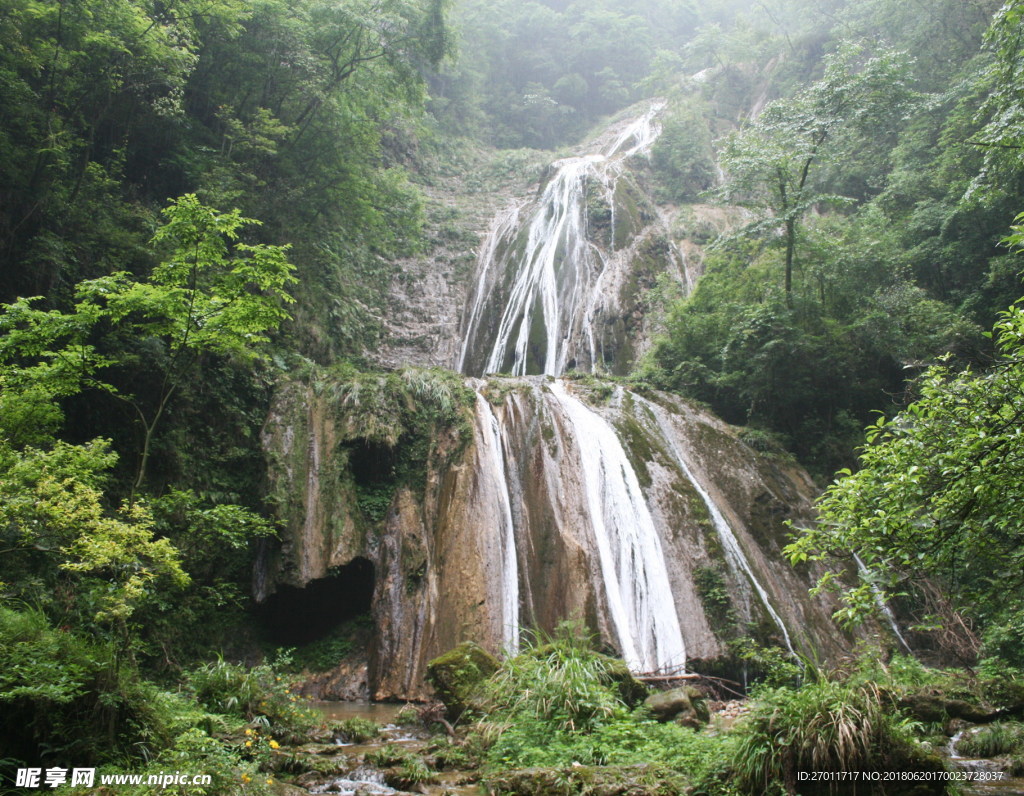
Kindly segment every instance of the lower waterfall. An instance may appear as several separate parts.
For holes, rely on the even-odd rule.
[[[480,436],[479,444],[485,448],[485,454],[491,465],[490,474],[493,480],[493,487],[501,502],[501,526],[498,533],[501,567],[500,597],[503,646],[508,653],[515,654],[519,648],[520,615],[519,610],[519,580],[514,528],[507,477],[504,460],[505,454],[501,428],[487,400],[477,391],[476,402],[477,432]]]
[[[359,557],[372,565],[370,611],[374,629],[366,681],[368,695],[379,700],[428,698],[424,675],[428,662],[463,641],[475,641],[496,654],[512,654],[519,648],[521,630],[550,634],[565,620],[583,623],[606,651],[623,657],[633,671],[671,673],[685,670],[738,676],[729,644],[739,638],[829,658],[849,646],[830,619],[836,605],[829,595],[808,596],[814,572],[790,568],[782,555],[788,520],[807,521],[814,485],[796,466],[748,448],[731,427],[696,406],[668,394],[633,392],[593,378],[494,377],[484,380],[412,371],[361,382],[361,404],[349,399],[352,389],[342,373],[336,386],[327,373],[281,386],[264,434],[284,532],[281,547],[261,562],[261,601],[274,600],[285,585],[297,590],[332,576]],[[365,511],[362,495],[383,493],[385,483],[367,480],[365,451],[375,451],[392,464],[389,505],[375,517]],[[368,410],[383,435],[371,446],[363,437]]]
[[[790,654],[795,655],[795,651],[785,624],[772,605],[764,586],[760,583],[729,524],[707,490],[700,484],[671,431],[671,423],[663,408],[638,396],[632,396],[646,407],[657,420],[658,430],[667,443],[675,461],[706,505],[725,552],[728,565],[738,574],[742,573],[739,579],[752,585],[766,610],[780,631]]]
[[[550,383],[549,392],[570,422],[579,448],[590,523],[599,554],[604,588],[622,656],[630,667],[637,671],[666,673],[685,668],[686,655],[659,535],[647,506],[637,477],[616,434],[607,421],[569,393],[560,379]]]

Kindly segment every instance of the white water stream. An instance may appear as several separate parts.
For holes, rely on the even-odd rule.
[[[755,574],[734,532],[714,500],[696,477],[683,451],[671,430],[672,426],[664,408],[633,393],[633,398],[647,408],[658,422],[660,435],[667,443],[674,460],[703,501],[710,515],[713,525],[725,551],[728,565],[737,574],[742,573],[754,589],[768,613],[781,632],[788,650],[792,655],[796,655],[785,624],[772,605],[767,592]]]
[[[500,586],[501,612],[504,646],[509,653],[514,655],[518,652],[520,639],[519,592],[518,567],[514,528],[505,462],[502,429],[488,401],[478,391],[476,399],[479,426],[484,433],[479,435],[480,443],[491,464],[489,471],[494,481],[493,488],[501,503],[502,526],[499,532],[499,546],[501,566],[501,582]]]
[[[569,393],[560,380],[549,385],[550,394],[571,423],[580,453],[586,499],[600,563],[609,609],[624,659],[633,670],[667,672],[685,669],[686,654],[660,539],[636,475],[616,434],[608,422]]]
[[[893,612],[887,603],[884,599],[880,590],[874,583],[870,583],[870,587],[875,599],[877,605],[879,609],[886,618],[894,634],[904,649],[908,654],[913,652],[901,632]],[[854,558],[862,579],[870,581],[870,575],[869,571],[858,554],[854,553]]]
[[[627,158],[648,153],[661,130],[655,119],[664,105],[656,103],[638,118],[618,129],[599,153],[565,159],[553,164],[555,172],[534,203],[511,206],[496,217],[480,253],[476,288],[466,318],[458,366],[461,372],[562,375],[569,366],[594,371],[602,354],[598,321],[615,252],[606,253],[588,238],[589,201],[596,195],[611,211],[612,236],[616,227],[616,185]],[[594,586],[606,605],[607,617],[621,654],[633,670],[669,673],[685,669],[686,650],[661,538],[636,474],[614,428],[604,416],[574,397],[557,378],[542,387],[543,401],[559,432],[568,436],[559,450],[578,452],[579,494],[569,501],[583,516],[579,527],[589,535],[579,546],[595,551],[601,583]],[[542,477],[527,462],[516,462],[513,423],[506,428],[484,397],[477,392],[477,431],[487,491],[499,493],[497,514],[489,522],[497,527],[501,583],[494,584],[494,604],[500,606],[506,648],[517,649],[521,601],[514,518],[525,514],[521,496],[511,495],[508,468]],[[672,420],[663,409],[634,395],[659,428],[648,430],[666,441],[679,468],[704,501],[736,580],[753,588],[793,653],[789,634],[721,511],[696,478],[672,432]],[[528,604],[532,598],[528,591],[521,596]]]
[[[625,158],[647,153],[661,131],[655,119],[665,103],[653,103],[646,113],[623,128],[604,152],[563,159],[553,164],[555,172],[525,220],[522,206],[511,207],[495,218],[478,260],[479,275],[458,360],[458,369],[464,373],[470,365],[471,347],[492,341],[480,374],[502,372],[518,376],[532,372],[560,376],[572,361],[579,368],[594,370],[599,353],[594,331],[594,310],[604,291],[603,279],[608,257],[588,239],[588,186],[595,186],[612,213],[611,230],[615,229],[616,184]],[[495,290],[508,289],[496,330],[486,328],[485,309]],[[511,282],[506,286],[501,277],[511,272]]]

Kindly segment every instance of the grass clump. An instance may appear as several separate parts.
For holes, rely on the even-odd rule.
[[[277,736],[287,740],[301,740],[321,721],[319,713],[305,705],[305,700],[292,693],[290,686],[270,663],[247,667],[220,660],[201,665],[186,674],[186,682],[198,702],[210,712],[240,718],[247,722],[262,726]],[[287,665],[288,661],[282,661],[281,665]]]
[[[1003,755],[1024,755],[1024,724],[1012,722],[997,722],[965,733],[956,744],[956,749],[959,754],[973,758],[988,758]]]
[[[643,770],[651,776],[653,771],[679,793],[690,784],[705,782],[707,792],[717,792],[717,777],[728,741],[672,724],[658,724],[646,709],[635,705],[644,694],[623,683],[626,677],[635,684],[622,662],[594,650],[590,635],[576,623],[563,623],[551,638],[538,637],[519,655],[507,661],[484,685],[481,702],[487,715],[475,728],[467,746],[480,752],[487,780],[499,789],[508,785],[508,772],[526,769],[570,770],[575,766],[612,767],[649,766]],[[566,777],[564,793],[586,792],[585,778]]]
[[[391,787],[407,790],[416,788],[420,785],[436,782],[436,775],[421,757],[409,750],[394,744],[388,744],[378,749],[367,753],[365,759],[367,763],[383,770],[386,783]]]
[[[371,720],[359,716],[339,721],[334,725],[349,743],[363,743],[377,737],[380,733],[381,729],[379,725]]]
[[[796,792],[798,775],[803,772],[886,771],[941,771],[941,761],[929,755],[912,740],[916,723],[899,716],[886,693],[873,684],[830,679],[812,667],[808,667],[809,682],[796,689],[786,687],[760,690],[750,715],[737,729],[738,739],[733,758],[734,783],[745,793],[763,793],[781,785],[789,792]]]

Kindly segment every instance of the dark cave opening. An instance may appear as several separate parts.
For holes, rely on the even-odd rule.
[[[349,465],[352,475],[357,487],[375,487],[394,482],[397,457],[394,449],[386,445],[367,441],[360,441],[349,448]]]
[[[347,621],[369,614],[374,590],[375,573],[373,563],[363,557],[355,557],[348,565],[332,568],[325,577],[312,581],[302,588],[283,585],[257,609],[269,641],[285,646],[302,646],[323,638]]]

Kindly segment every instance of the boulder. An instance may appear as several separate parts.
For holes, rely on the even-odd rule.
[[[482,683],[498,670],[500,664],[494,656],[475,643],[467,641],[429,662],[427,666],[427,680],[434,689],[438,697],[445,705],[447,718],[451,721],[457,721],[468,708],[472,707],[472,699]]]
[[[644,703],[659,722],[674,721],[681,725],[698,729],[709,721],[710,713],[705,699],[699,690],[691,686],[685,686],[658,693],[647,698]]]
[[[904,696],[898,702],[899,707],[917,720],[925,722],[944,722],[950,719],[961,719],[971,723],[987,723],[1005,716],[1007,711],[988,708],[959,699],[947,699],[942,694],[926,693],[918,693]]]

